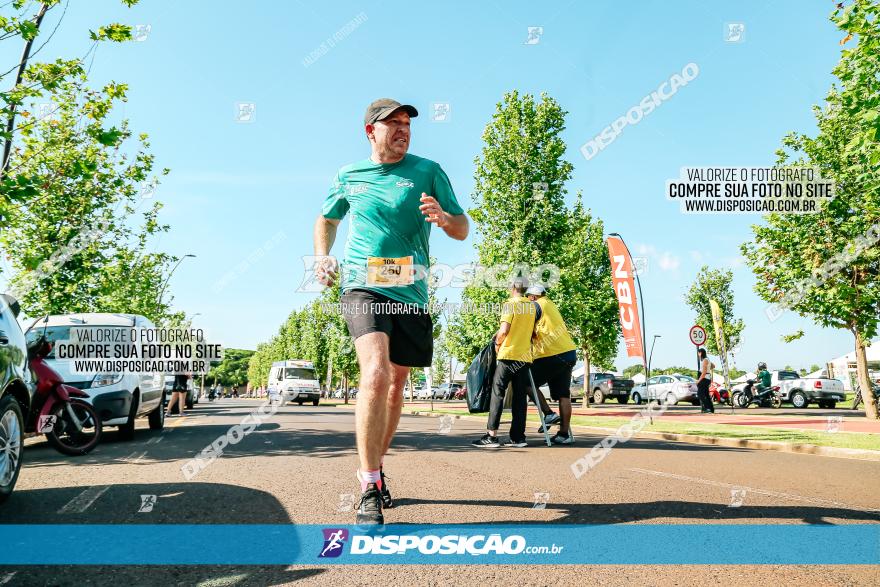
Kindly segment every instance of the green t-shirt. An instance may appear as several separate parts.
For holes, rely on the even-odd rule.
[[[341,219],[348,213],[352,214],[341,270],[343,291],[358,288],[377,292],[398,301],[423,305],[428,304],[427,271],[429,264],[429,237],[432,224],[419,209],[422,192],[435,198],[445,212],[454,215],[463,214],[446,174],[437,163],[408,153],[400,162],[381,165],[368,159],[343,167],[338,172],[322,207],[322,216],[331,219]],[[410,256],[412,264],[425,270],[407,274]],[[396,264],[402,266],[403,276],[394,281]],[[391,272],[379,268],[393,259]]]
[[[772,377],[770,372],[766,370],[762,370],[758,375],[761,383],[764,387],[770,387],[772,382]]]

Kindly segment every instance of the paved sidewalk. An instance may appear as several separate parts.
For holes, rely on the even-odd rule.
[[[715,424],[799,429],[827,431],[831,425],[839,432],[871,433],[880,434],[880,420],[867,420],[863,412],[844,409],[834,410],[816,410],[816,415],[804,415],[804,409],[795,414],[786,414],[786,407],[768,414],[769,410],[745,409],[736,409],[733,415],[729,407],[716,407],[716,414],[701,414],[698,408],[677,406],[667,411],[662,417],[664,421],[672,422]],[[627,406],[590,408],[574,407],[573,415],[580,416],[630,418],[640,409],[645,409],[644,405],[627,404]],[[466,402],[455,402],[435,401],[433,405],[435,410],[467,410]],[[432,404],[427,401],[407,402],[404,407],[429,410]],[[531,404],[528,409],[532,415],[537,411]]]

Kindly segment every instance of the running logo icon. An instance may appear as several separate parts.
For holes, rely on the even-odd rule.
[[[342,554],[344,545],[350,535],[348,529],[323,529],[324,539],[324,543],[319,558],[335,558]]]

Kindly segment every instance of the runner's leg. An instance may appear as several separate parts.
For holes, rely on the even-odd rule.
[[[360,471],[378,471],[383,452],[388,416],[388,399],[391,380],[391,364],[389,358],[388,335],[382,332],[371,332],[358,337],[355,342],[361,373],[358,395],[355,412],[356,418],[356,434]]]
[[[391,380],[387,398],[387,419],[385,429],[385,435],[383,445],[382,458],[388,451],[399,422],[402,410],[403,402],[403,389],[408,377],[410,368],[391,363]]]

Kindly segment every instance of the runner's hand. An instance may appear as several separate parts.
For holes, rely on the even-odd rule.
[[[449,215],[443,211],[436,199],[423,192],[420,201],[423,202],[419,209],[426,217],[426,221],[436,224],[440,228],[447,226],[450,222]]]
[[[323,256],[318,256],[315,261],[315,277],[318,282],[325,286],[332,286],[336,280],[338,273],[338,261],[334,256],[328,255]]]

